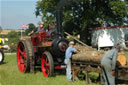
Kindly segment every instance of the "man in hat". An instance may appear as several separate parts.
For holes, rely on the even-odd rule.
[[[66,50],[65,57],[64,63],[65,61],[66,67],[66,71],[67,79],[68,81],[72,81],[71,68],[71,61],[72,55],[73,53],[77,53],[78,52],[74,47],[74,42],[72,41],[69,42],[69,46]]]
[[[31,34],[40,32],[44,30],[44,22],[40,22],[40,26],[35,28],[36,29],[32,30],[33,31],[27,34],[29,35],[33,35]]]
[[[104,55],[101,61],[101,69],[102,67],[101,71],[102,69],[102,74],[105,81],[105,85],[115,85],[115,73],[116,63],[119,50],[120,52],[120,47],[121,47],[119,43],[117,44],[110,50]]]
[[[40,22],[40,25],[37,29],[37,33],[43,31],[44,29],[44,22]]]

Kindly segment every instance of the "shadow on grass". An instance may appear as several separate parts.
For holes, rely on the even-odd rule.
[[[55,68],[53,75],[52,73],[52,77],[55,77],[59,75],[66,75],[66,70],[62,69],[58,69],[56,70]],[[35,73],[40,72],[42,73],[42,70],[40,66],[39,66],[35,68]]]
[[[7,64],[7,62],[2,62],[0,65],[5,64]]]
[[[62,69],[59,69],[54,71],[55,76],[58,75],[66,75],[66,70]]]

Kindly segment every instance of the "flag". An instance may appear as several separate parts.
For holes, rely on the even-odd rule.
[[[21,27],[25,29],[28,29],[28,26],[24,24],[21,26]]]

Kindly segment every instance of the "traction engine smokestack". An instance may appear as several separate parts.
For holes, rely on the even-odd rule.
[[[57,10],[56,13],[56,17],[57,29],[57,36],[58,38],[62,38],[63,34],[62,33],[62,11],[61,10]]]

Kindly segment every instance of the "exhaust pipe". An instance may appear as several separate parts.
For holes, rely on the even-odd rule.
[[[58,38],[62,38],[63,35],[62,30],[62,11],[58,10],[56,12],[56,17],[57,29],[57,36]]]

